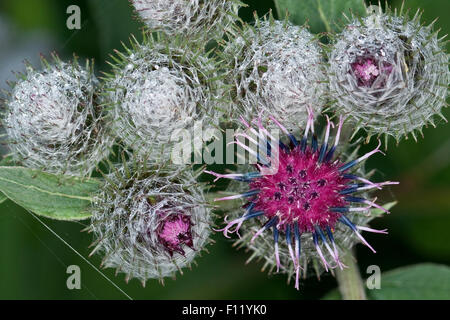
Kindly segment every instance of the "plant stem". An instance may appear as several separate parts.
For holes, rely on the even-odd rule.
[[[343,300],[367,300],[365,289],[363,283],[356,260],[352,251],[349,251],[346,255],[342,257],[342,262],[349,267],[341,270],[340,269],[336,270],[336,276],[338,284],[339,290],[341,294]]]

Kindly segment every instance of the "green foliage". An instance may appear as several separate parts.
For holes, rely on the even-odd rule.
[[[377,300],[390,300],[394,299],[409,300],[425,299],[428,300],[446,300],[450,299],[450,269],[448,266],[433,264],[420,264],[399,268],[382,274],[381,279],[381,290],[368,290],[368,294],[369,298]]]
[[[311,32],[316,33],[338,31],[338,24],[342,19],[344,14],[349,15],[350,11],[358,15],[364,15],[366,11],[365,7],[364,0],[275,0],[279,18],[285,17],[286,10],[288,12],[290,21],[298,25],[302,25],[307,22],[311,28]]]
[[[88,7],[98,29],[98,42],[102,59],[99,63],[103,64],[105,59],[109,59],[109,55],[113,50],[122,48],[121,42],[127,43],[130,36],[132,34],[139,37],[141,33],[140,30],[142,23],[137,18],[129,18],[135,16],[129,1],[92,1],[92,0],[88,2]]]
[[[3,193],[0,193],[0,204],[4,202],[8,199]]]
[[[88,210],[91,200],[91,196],[100,186],[100,182],[94,179],[82,179],[75,177],[56,175],[42,172],[37,170],[20,167],[0,167],[0,191],[7,197],[19,205],[39,215],[58,220],[71,220],[73,221],[86,219],[90,217]]]
[[[426,263],[398,268],[381,274],[381,289],[366,290],[368,299],[373,300],[446,300],[450,299],[450,267],[431,263]],[[339,300],[341,297],[338,290],[333,290],[323,297],[324,300]]]
[[[0,166],[6,166],[10,165],[10,157],[4,157],[0,162]],[[1,204],[7,200],[8,199],[4,194],[0,192],[0,204]]]

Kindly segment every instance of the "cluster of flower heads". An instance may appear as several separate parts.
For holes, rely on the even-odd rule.
[[[53,65],[44,60],[44,70],[38,71],[27,65],[27,72],[15,83],[3,110],[2,124],[6,132],[6,140],[13,159],[18,162],[32,168],[43,169],[49,172],[86,176],[92,172],[101,160],[108,156],[113,141],[104,126],[104,115],[101,97],[97,95],[98,82],[88,61],[86,68],[81,67],[76,60],[71,63],[64,63],[54,56]]]
[[[237,180],[248,184],[248,191],[239,194],[216,199],[216,201],[244,198],[248,200],[244,206],[244,213],[234,213],[235,217],[222,230],[227,238],[229,233],[238,233],[242,225],[243,235],[238,242],[248,246],[254,251],[254,255],[266,259],[266,263],[280,271],[290,274],[295,273],[295,285],[298,290],[301,269],[306,273],[307,265],[313,261],[318,260],[322,262],[322,271],[338,267],[342,269],[346,266],[340,261],[341,251],[345,254],[347,249],[359,241],[363,243],[375,252],[359,232],[366,231],[386,234],[385,230],[375,230],[367,227],[367,223],[372,219],[371,208],[377,208],[388,212],[369,198],[369,192],[374,189],[381,189],[384,185],[398,184],[390,181],[378,183],[371,182],[362,169],[354,170],[355,166],[379,151],[380,144],[375,150],[357,158],[342,156],[336,157],[343,121],[341,117],[333,143],[330,148],[330,130],[334,125],[328,118],[323,141],[321,145],[314,133],[314,118],[311,110],[303,137],[299,140],[278,121],[271,116],[272,121],[289,137],[288,143],[275,139],[263,125],[261,121],[257,121],[258,131],[245,121],[248,132],[259,138],[259,142],[253,149],[240,142],[235,142],[257,157],[258,161],[254,171],[237,174],[220,174],[208,171],[218,178],[224,178]],[[273,240],[269,241],[261,235],[268,229],[273,230]],[[250,142],[254,140],[248,133],[238,134]],[[280,236],[284,236],[284,242],[279,241]],[[320,274],[320,270],[315,271]]]
[[[108,78],[105,84],[107,88],[107,100],[111,110],[113,129],[115,135],[121,139],[125,146],[131,148],[144,156],[150,154],[153,162],[160,157],[168,161],[171,152],[173,143],[178,143],[178,139],[172,137],[183,129],[188,130],[192,129],[196,121],[204,121],[210,124],[216,124],[219,118],[217,106],[220,89],[220,81],[216,73],[216,66],[213,60],[194,51],[180,39],[170,40],[160,34],[157,41],[151,36],[145,37],[143,42],[139,43],[134,39],[131,49],[127,49],[127,54],[118,53],[120,62],[114,65],[114,74]]]
[[[442,49],[442,41],[430,26],[421,26],[418,15],[411,20],[402,14],[375,12],[365,18],[355,19],[332,41],[326,55],[315,36],[306,28],[275,20],[270,16],[250,26],[238,20],[236,15],[241,3],[236,0],[131,0],[132,4],[147,26],[142,43],[133,39],[131,47],[114,57],[113,70],[100,87],[89,65],[85,68],[57,60],[39,72],[32,69],[13,87],[2,119],[9,145],[16,160],[27,166],[53,172],[87,176],[107,156],[114,141],[126,152],[133,151],[132,161],[123,159],[111,166],[111,172],[104,175],[104,185],[94,197],[90,230],[94,235],[93,251],[104,254],[102,266],[114,268],[143,283],[152,278],[162,279],[191,264],[196,255],[208,244],[213,215],[203,196],[204,186],[198,184],[191,168],[167,165],[173,145],[171,137],[179,130],[191,130],[197,119],[210,126],[223,125],[240,117],[246,130],[260,138],[255,150],[250,145],[256,140],[247,133],[237,133],[235,143],[258,159],[253,172],[221,174],[207,171],[219,178],[226,178],[249,184],[245,192],[217,200],[247,199],[243,212],[231,212],[223,231],[226,237],[231,233],[243,233],[237,243],[253,250],[252,258],[264,259],[266,267],[295,276],[297,289],[301,275],[307,276],[307,265],[313,264],[317,273],[345,267],[340,257],[359,241],[374,250],[361,235],[362,231],[385,233],[368,227],[374,208],[387,212],[371,198],[371,191],[396,182],[373,183],[360,164],[371,155],[380,152],[379,148],[359,157],[340,144],[344,116],[348,116],[349,128],[364,128],[368,136],[391,136],[398,139],[421,130],[446,105],[449,77],[448,56]],[[320,113],[326,103],[340,118],[335,135],[331,130],[336,125],[328,118],[321,144],[314,132],[314,115]],[[219,40],[225,34],[213,57],[205,48],[210,39]],[[269,130],[278,128],[287,135],[288,141],[276,139]],[[292,132],[305,127],[304,137],[297,139]],[[265,237],[266,229],[272,229],[273,236]]]
[[[237,14],[239,8],[242,4],[236,0],[131,0],[139,16],[151,30],[162,31],[170,35],[174,35],[181,34],[186,35],[192,39],[198,39],[205,41],[217,38],[221,38],[226,30],[231,26]],[[206,35],[209,39],[204,39]]]
[[[157,166],[147,167],[147,163],[134,161],[128,164],[124,163],[111,173],[105,177],[106,182],[100,193],[95,196],[93,207],[93,214],[89,231],[94,233],[95,240],[92,245],[93,249],[91,254],[98,252],[103,254],[102,266],[114,268],[119,272],[126,274],[126,281],[133,278],[140,280],[143,284],[149,279],[160,279],[162,282],[164,277],[174,276],[177,271],[182,272],[182,268],[190,266],[194,259],[210,241],[209,236],[212,216],[203,194],[202,186],[198,184],[192,171],[171,166]]]
[[[232,84],[233,104],[237,109],[232,116],[237,119],[239,114],[247,119],[263,114],[273,114],[290,129],[306,124],[307,118],[307,107],[312,108],[319,113],[325,103],[326,83],[326,76],[324,68],[324,59],[317,38],[312,35],[307,28],[293,25],[287,21],[277,21],[270,17],[263,20],[257,20],[254,26],[246,25],[230,34],[229,41],[224,44],[223,58],[229,65],[228,83]]]
[[[443,47],[443,42],[433,30],[433,24],[425,26],[421,23],[419,10],[411,21],[406,15],[389,12],[383,13],[381,9],[361,19],[355,18],[335,39],[328,57],[329,61],[329,85],[331,96],[335,103],[334,110],[341,114],[349,114],[356,124],[357,129],[364,128],[369,136],[383,134],[394,137],[397,141],[411,134],[416,140],[416,132],[422,132],[422,127],[428,124],[434,125],[434,116],[439,115],[445,120],[441,110],[446,104],[450,74],[448,67],[448,56]]]

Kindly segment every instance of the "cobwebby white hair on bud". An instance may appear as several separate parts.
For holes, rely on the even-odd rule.
[[[194,259],[204,248],[209,242],[211,218],[210,208],[206,203],[201,186],[199,186],[190,170],[182,170],[178,167],[164,167],[160,166],[148,169],[144,165],[124,164],[108,175],[104,186],[94,198],[91,223],[88,230],[94,234],[93,251],[103,254],[102,267],[116,268],[118,272],[126,273],[126,281],[133,278],[140,280],[144,284],[149,279],[158,279],[162,281],[164,277],[172,276],[186,266],[190,267]],[[161,224],[177,214],[182,214],[190,220],[192,241],[192,246],[182,245],[183,255],[178,252],[171,253],[158,236],[161,231]]]
[[[206,35],[210,39],[217,37],[221,37],[226,29],[231,25],[241,5],[238,1],[232,0],[131,0],[131,1],[140,17],[151,30],[163,31],[171,35],[179,33],[188,35],[192,38],[198,38],[203,39]]]
[[[229,80],[235,87],[235,101],[237,109],[237,113],[247,119],[255,118],[262,113],[273,115],[289,129],[297,129],[306,124],[308,117],[307,107],[319,113],[324,103],[324,94],[326,89],[324,64],[320,46],[315,38],[305,27],[295,26],[287,22],[277,21],[270,18],[263,21],[258,20],[254,27],[246,25],[242,30],[236,31],[236,35],[232,37],[224,49],[225,59],[231,61],[231,70]]]
[[[108,156],[113,140],[106,131],[103,124],[103,114],[100,97],[96,93],[98,82],[93,73],[92,69],[88,64],[86,69],[82,68],[76,61],[69,63],[62,62],[55,56],[55,62],[52,66],[44,60],[46,67],[41,71],[34,70],[31,66],[27,66],[27,72],[15,85],[6,104],[6,109],[2,122],[7,134],[6,141],[14,159],[26,166],[51,172],[85,176],[89,175],[99,162]]]
[[[116,135],[121,138],[126,146],[132,148],[142,154],[152,153],[150,159],[155,160],[159,158],[169,159],[174,143],[178,143],[178,139],[172,137],[183,129],[192,130],[196,121],[205,121],[205,124],[213,125],[217,123],[219,118],[216,103],[219,94],[217,87],[219,81],[216,74],[216,67],[212,60],[192,51],[186,46],[169,43],[149,41],[151,43],[135,44],[131,54],[127,56],[121,56],[122,62],[116,69],[114,78],[108,80],[107,86],[111,88],[108,99],[113,107],[113,129]]]
[[[334,108],[338,113],[350,115],[356,124],[357,129],[364,128],[369,136],[385,134],[386,140],[388,136],[392,136],[397,140],[410,134],[416,139],[416,132],[421,132],[423,126],[429,123],[434,126],[434,115],[441,115],[441,108],[446,105],[447,89],[450,78],[447,54],[443,51],[441,42],[430,26],[422,26],[418,14],[411,20],[406,16],[378,11],[365,18],[353,20],[337,38],[329,55],[329,79],[331,98],[336,101]],[[367,69],[366,79],[373,78],[370,82],[362,83],[358,77],[358,67]]]

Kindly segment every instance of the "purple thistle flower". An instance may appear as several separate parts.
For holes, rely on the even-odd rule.
[[[273,231],[273,248],[277,273],[282,267],[280,256],[280,235],[285,235],[287,262],[293,264],[296,277],[295,287],[299,289],[299,277],[301,266],[301,260],[305,262],[304,270],[310,258],[318,258],[326,271],[338,267],[342,269],[346,266],[340,261],[339,244],[350,246],[358,240],[375,252],[375,251],[359,232],[364,231],[387,234],[386,230],[374,230],[366,226],[371,207],[390,213],[370,199],[354,193],[363,193],[373,189],[380,189],[384,186],[399,183],[390,181],[374,183],[352,171],[359,164],[374,154],[380,152],[380,143],[377,148],[356,159],[346,162],[334,156],[338,145],[344,118],[340,118],[333,145],[329,145],[330,131],[334,125],[328,117],[324,140],[321,146],[314,132],[314,119],[311,110],[303,138],[299,140],[274,118],[270,118],[289,138],[291,144],[286,144],[279,140],[277,146],[267,138],[269,134],[259,119],[258,124],[261,140],[258,148],[265,150],[258,158],[257,171],[241,174],[221,174],[205,171],[219,178],[226,178],[248,183],[249,190],[243,193],[218,199],[216,201],[244,198],[248,200],[244,206],[246,212],[241,216],[228,222],[222,230],[227,239],[231,233],[238,233],[245,221],[254,221],[260,228],[251,236],[250,245],[269,228]],[[247,122],[242,121],[252,133],[258,133]],[[351,232],[350,241],[345,228]],[[362,219],[357,215],[364,215],[367,219]],[[306,250],[301,251],[306,241]],[[274,163],[278,169],[273,170]],[[311,142],[307,143],[310,135]],[[290,271],[284,266],[285,271]]]
[[[192,224],[191,219],[188,215],[184,215],[180,213],[181,214],[174,214],[169,216],[165,219],[161,221],[157,231],[159,241],[166,249],[171,256],[173,256],[173,252],[177,252],[181,254],[181,255],[185,255],[185,253],[182,246],[185,245],[192,249],[193,249],[193,241],[191,229]]]

